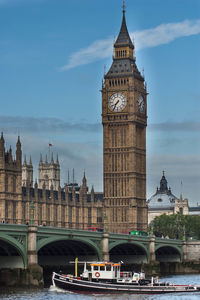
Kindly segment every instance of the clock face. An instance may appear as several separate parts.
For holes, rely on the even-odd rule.
[[[139,112],[142,113],[144,112],[144,107],[145,109],[144,103],[144,99],[142,95],[140,94],[138,98],[138,104]]]
[[[123,94],[119,93],[116,93],[112,95],[109,99],[109,106],[110,110],[112,110],[114,112],[118,112],[122,111],[125,107],[127,103],[127,99],[126,98]]]

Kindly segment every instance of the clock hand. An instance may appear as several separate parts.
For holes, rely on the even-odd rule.
[[[115,103],[114,108],[114,110],[116,106],[119,102],[119,100]]]

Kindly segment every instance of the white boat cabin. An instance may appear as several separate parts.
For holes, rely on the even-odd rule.
[[[85,262],[84,264],[84,268],[83,272],[80,276],[81,278],[86,279],[90,281],[97,279],[102,280],[115,280],[119,282],[138,282],[139,279],[145,279],[145,277],[144,273],[120,272],[122,271],[120,270],[121,264],[119,263],[105,262],[101,262],[89,263]]]

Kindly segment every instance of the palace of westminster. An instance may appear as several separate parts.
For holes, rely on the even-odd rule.
[[[36,226],[40,225],[81,229],[89,227],[106,228],[110,232],[117,232],[133,230],[147,230],[147,218],[146,183],[146,137],[147,115],[147,92],[144,78],[138,70],[134,52],[134,45],[131,40],[126,26],[125,11],[123,6],[123,17],[120,32],[114,44],[113,62],[102,83],[102,114],[103,136],[103,192],[95,192],[93,187],[89,192],[86,178],[84,173],[81,186],[73,183],[60,188],[60,167],[58,157],[54,162],[53,154],[49,162],[46,156],[45,162],[40,156],[38,182],[33,182],[33,169],[32,162],[22,161],[22,150],[19,136],[16,145],[16,155],[13,156],[11,148],[6,152],[3,132],[0,139],[0,221],[5,223],[26,224],[33,222]]]

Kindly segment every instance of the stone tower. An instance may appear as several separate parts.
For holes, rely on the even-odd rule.
[[[40,161],[38,171],[39,169],[39,185],[38,187],[42,189],[44,184],[45,184],[46,189],[50,189],[52,185],[54,190],[58,190],[60,186],[60,166],[58,158],[58,154],[57,157],[56,162],[54,162],[53,153],[51,155],[51,160],[49,163],[48,161],[47,155],[44,164],[42,160],[42,155],[40,155]]]
[[[21,159],[22,155],[20,138],[19,137],[16,146],[16,157],[14,158],[12,154],[11,146],[8,151],[5,151],[5,143],[4,138],[2,132],[0,140],[0,219],[2,223],[5,220],[10,223],[14,223],[18,222],[19,225],[22,221],[22,196],[21,181],[22,179],[21,174],[22,170],[21,165]]]
[[[109,232],[116,232],[132,230],[147,230],[147,224],[146,187],[146,137],[147,115],[147,108],[146,104],[147,94],[144,78],[138,70],[134,53],[134,46],[131,40],[127,29],[125,17],[125,8],[123,5],[123,15],[121,27],[119,34],[114,44],[114,52],[112,64],[108,72],[104,76],[104,80],[102,86],[102,105],[103,143],[103,166],[104,188],[104,199],[107,228]]]
[[[26,186],[28,184],[31,186],[29,187],[33,187],[33,168],[31,156],[30,158],[29,165],[26,161],[26,155],[24,158],[24,162],[22,166],[22,186]]]

